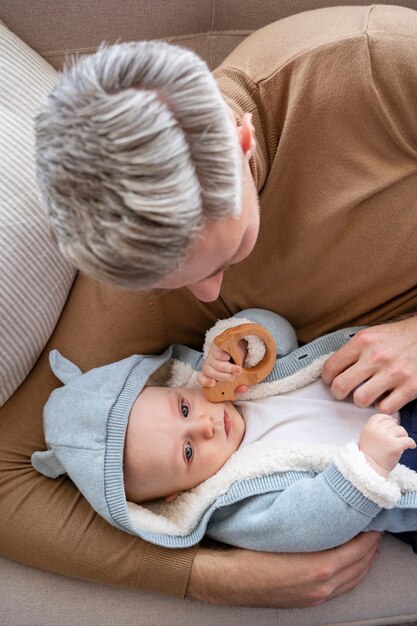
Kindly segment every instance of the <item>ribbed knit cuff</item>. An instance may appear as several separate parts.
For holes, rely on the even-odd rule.
[[[382,508],[365,495],[343,475],[339,469],[335,465],[331,465],[325,470],[324,474],[327,481],[342,499],[357,510],[371,517],[373,517],[378,514],[381,509]]]
[[[375,471],[368,462],[364,453],[360,450],[355,442],[348,442],[342,449],[335,459],[335,464],[343,476],[355,486],[361,493],[379,506],[387,509],[393,508],[401,496],[401,492],[398,486],[392,480],[384,478]]]
[[[153,544],[148,543],[138,571],[137,582],[138,588],[154,592],[167,594],[180,598],[184,598],[186,593],[193,560],[198,549],[198,544],[189,548],[179,549],[163,548]]]

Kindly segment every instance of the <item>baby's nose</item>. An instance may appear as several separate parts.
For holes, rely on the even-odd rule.
[[[205,438],[209,438],[213,437],[214,432],[214,428],[213,421],[210,415],[203,415],[195,422],[196,429],[200,435]]]

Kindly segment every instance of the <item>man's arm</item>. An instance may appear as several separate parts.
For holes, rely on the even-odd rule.
[[[374,404],[379,412],[390,414],[398,410],[408,402],[417,397],[417,315],[406,319],[361,330],[344,346],[332,355],[325,363],[322,374],[323,381],[330,386],[331,393],[338,400],[345,399],[352,391],[354,401],[357,406],[364,407]]]
[[[0,554],[38,568],[92,581],[182,595],[186,586],[188,596],[219,603],[258,606],[300,606],[316,604],[352,589],[366,574],[377,552],[376,533],[370,533],[340,549],[314,555],[278,555],[238,550],[222,552],[200,548],[195,556],[187,585],[194,549],[172,551],[155,547],[112,527],[95,513],[69,480],[62,478],[55,482],[39,475],[30,466],[30,457],[34,449],[41,449],[44,442],[42,423],[42,407],[56,384],[47,360],[48,350],[54,347],[86,369],[138,352],[158,352],[167,344],[164,329],[155,311],[155,303],[150,297],[123,291],[117,292],[80,276],[76,280],[63,314],[47,348],[26,380],[0,412]],[[202,322],[196,312],[185,330],[173,339],[190,344],[188,326],[195,324],[194,335]],[[189,303],[182,292],[174,311],[185,319]]]
[[[194,558],[186,596],[215,604],[285,608],[315,606],[352,590],[362,581],[377,558],[380,534],[375,532],[368,532],[360,535],[342,546],[322,552],[305,554],[284,554],[264,553],[238,549],[219,551],[200,548]]]

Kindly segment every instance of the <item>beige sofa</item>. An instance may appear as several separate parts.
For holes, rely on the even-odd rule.
[[[417,578],[417,558],[405,544],[388,536],[383,538],[381,556],[366,580],[352,593],[315,608],[287,610],[217,607],[190,600],[182,601],[149,593],[85,582],[34,569],[0,556],[0,623],[6,625],[90,625],[157,625],[173,623],[227,625],[256,623],[260,625],[303,626],[339,624],[396,624],[417,621],[417,600],[414,582]],[[55,68],[60,69],[66,54],[93,52],[102,41],[110,42],[148,38],[164,38],[192,48],[214,68],[248,33],[268,23],[294,13],[340,3],[315,0],[295,0],[288,2],[272,0],[89,0],[0,0],[0,21]],[[61,324],[66,311],[65,302],[74,278],[74,272],[52,252],[50,259],[43,255],[37,271],[30,267],[25,246],[19,251],[19,231],[5,228],[4,218],[12,204],[6,206],[4,196],[10,199],[14,189],[26,201],[31,193],[35,199],[33,172],[33,147],[26,153],[22,129],[22,140],[11,155],[6,133],[0,133],[0,172],[0,191],[8,192],[0,196],[0,259],[1,278],[0,327],[0,380],[4,403],[26,377],[45,346],[56,323]],[[55,293],[48,320],[37,322],[36,314],[24,319],[16,315],[12,305],[11,284],[14,292],[34,292],[34,305],[46,297],[45,288]],[[30,83],[31,76],[23,77],[16,89],[32,89],[34,106],[41,93],[55,80],[45,63],[40,65],[45,79],[41,86],[37,80]],[[7,77],[7,54],[27,56],[27,48],[6,33],[7,46],[0,48],[0,76]],[[28,217],[24,238],[29,237],[28,231],[36,233],[40,241],[47,241],[48,235],[44,216],[37,207]],[[10,260],[1,253],[12,243],[14,258],[20,260],[21,272],[10,273]],[[23,355],[8,348],[13,329]],[[5,91],[0,96],[0,114],[8,114]],[[26,187],[18,188],[23,170],[28,176]],[[417,10],[417,0],[398,3]],[[14,181],[12,165],[17,161],[20,167]],[[53,269],[45,283],[45,269],[49,267]],[[0,501],[0,516],[8,513]]]

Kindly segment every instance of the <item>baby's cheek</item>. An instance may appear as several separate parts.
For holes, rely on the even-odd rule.
[[[230,450],[226,450],[224,446],[216,444],[210,455],[210,461],[209,459],[206,466],[207,470],[205,473],[205,480],[219,471],[230,457],[232,453]]]

